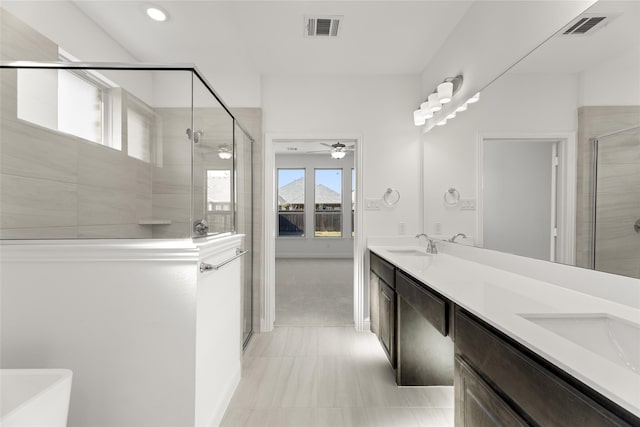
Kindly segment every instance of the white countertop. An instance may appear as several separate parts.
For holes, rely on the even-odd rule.
[[[441,249],[437,255],[423,256],[408,256],[390,252],[393,247],[374,244],[369,249],[472,313],[627,410],[640,417],[640,374],[607,359],[520,316],[519,314],[605,314],[640,325],[640,308],[624,304],[479,263],[447,253]],[[424,251],[424,247],[415,246],[417,250]],[[634,344],[640,346],[640,342]]]

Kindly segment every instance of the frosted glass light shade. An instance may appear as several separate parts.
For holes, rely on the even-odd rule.
[[[341,159],[345,157],[346,153],[347,152],[341,151],[332,151],[331,153],[331,157],[334,159]]]
[[[147,15],[152,19],[159,22],[163,22],[167,20],[167,13],[157,7],[148,7],[146,10]]]
[[[453,112],[449,114],[446,118],[447,119],[452,119],[456,117],[456,112]]]
[[[421,109],[419,109],[414,111],[414,124],[417,126],[421,126],[425,124],[426,119]]]
[[[445,104],[451,102],[453,94],[453,82],[443,82],[437,86],[437,93],[440,104]]]
[[[468,107],[467,103],[462,104],[460,107],[459,106],[456,110],[456,112],[461,112],[466,111]]]
[[[432,93],[428,98],[429,108],[431,112],[435,112],[440,111],[442,107],[438,97],[438,93]]]
[[[439,126],[442,126],[446,124],[447,123],[447,119],[446,118],[442,120],[435,125]]]
[[[480,98],[480,93],[478,92],[472,97],[468,100],[467,99],[467,104],[472,104],[478,102]]]
[[[429,103],[426,101],[420,105],[420,110],[425,119],[430,119],[433,117],[433,113],[430,111],[429,107]]]

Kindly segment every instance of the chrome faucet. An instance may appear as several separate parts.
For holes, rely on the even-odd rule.
[[[466,239],[468,237],[463,233],[457,233],[448,240],[450,242],[455,242],[455,241],[457,237],[461,237]]]
[[[427,241],[427,247],[426,252],[430,254],[436,254],[438,253],[437,249],[436,244],[428,235],[424,233],[421,233],[416,235],[417,240],[421,237],[425,237]]]

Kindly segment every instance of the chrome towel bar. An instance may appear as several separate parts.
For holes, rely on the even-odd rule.
[[[203,273],[210,270],[217,270],[236,259],[242,256],[248,252],[248,250],[244,250],[236,247],[236,255],[220,263],[221,264],[214,265],[202,262],[200,265],[200,272]]]

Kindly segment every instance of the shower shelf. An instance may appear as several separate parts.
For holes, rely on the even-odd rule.
[[[141,225],[171,225],[173,221],[164,219],[158,219],[147,218],[139,220],[138,224]]]

